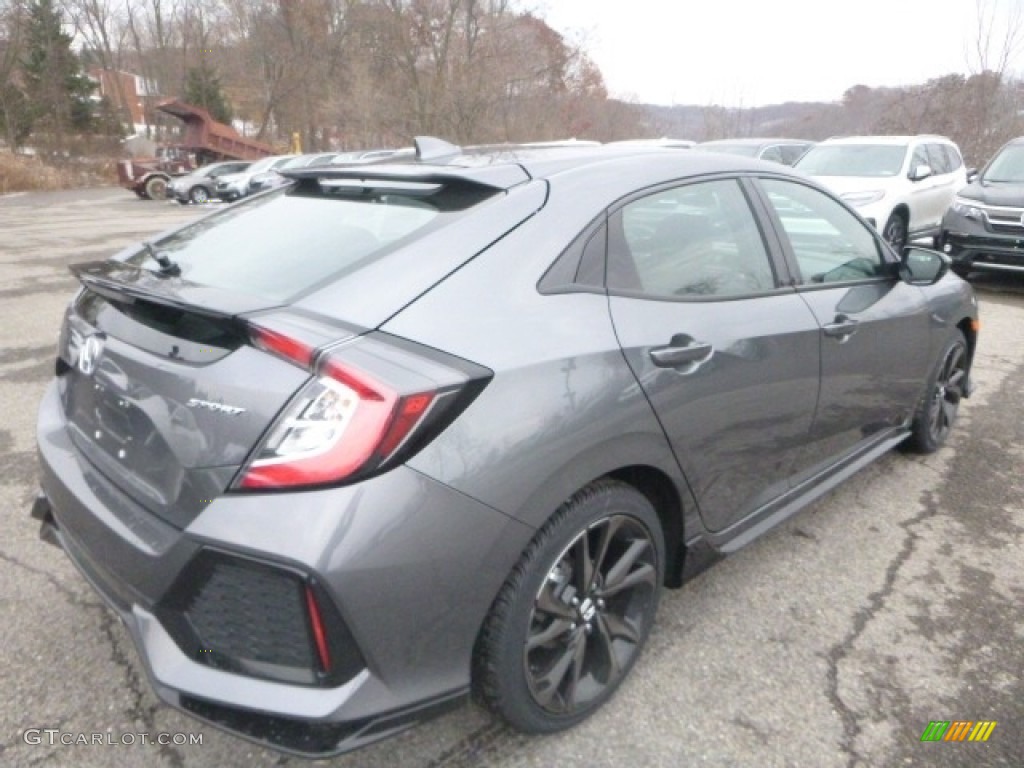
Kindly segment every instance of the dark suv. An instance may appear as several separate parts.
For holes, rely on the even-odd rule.
[[[293,184],[250,198],[116,255],[72,268],[80,283],[63,320],[54,370],[37,419],[42,488],[32,513],[125,622],[161,700],[244,736],[308,756],[341,752],[393,734],[471,693],[519,730],[541,734],[573,726],[607,701],[637,661],[654,621],[660,593],[754,539],[898,444],[933,452],[946,441],[965,395],[978,329],[974,295],[939,252],[910,248],[898,257],[854,211],[802,174],[754,158],[646,147],[503,147],[474,152],[420,138],[415,159],[288,170]]]
[[[963,276],[973,270],[1024,273],[1024,136],[1009,142],[1001,148],[977,177],[967,186],[959,190],[942,220],[942,249],[952,260],[952,269]]]

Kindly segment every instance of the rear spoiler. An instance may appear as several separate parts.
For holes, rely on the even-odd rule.
[[[507,163],[496,165],[466,166],[402,164],[386,161],[379,164],[342,165],[278,171],[282,176],[300,181],[311,180],[344,180],[349,179],[363,182],[370,187],[374,180],[386,181],[397,187],[402,183],[447,185],[460,184],[505,191],[531,180],[530,174],[519,164]]]
[[[169,307],[216,319],[231,320],[242,314],[269,309],[280,305],[263,298],[234,293],[202,285],[123,262],[107,260],[72,264],[69,269],[84,287],[111,300],[122,303],[142,301]]]

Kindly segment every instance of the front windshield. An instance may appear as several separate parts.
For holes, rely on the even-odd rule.
[[[907,150],[907,145],[849,144],[835,144],[833,145],[819,145],[812,148],[796,163],[795,167],[811,176],[856,177],[890,177],[898,175],[902,169]]]
[[[271,156],[262,159],[254,163],[249,167],[248,172],[255,174],[265,171],[273,167],[276,163],[281,162],[281,158],[277,156]]]
[[[987,182],[1000,183],[1024,183],[1024,144],[1016,144],[1003,148],[991,162],[983,175],[983,180]]]
[[[288,169],[300,168],[307,164],[310,160],[309,156],[302,155],[291,159],[276,167],[283,170]]]

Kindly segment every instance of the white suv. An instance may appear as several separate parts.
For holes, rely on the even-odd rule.
[[[862,136],[831,138],[812,147],[794,166],[812,176],[835,192],[877,228],[898,253],[910,239],[932,237],[936,243],[941,234],[941,221],[956,192],[967,184],[967,175],[959,149],[950,139],[940,136],[921,135],[917,136]]]

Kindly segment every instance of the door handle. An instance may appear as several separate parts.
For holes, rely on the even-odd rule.
[[[698,342],[684,334],[676,334],[668,345],[651,349],[649,353],[654,364],[659,367],[672,368],[692,364],[701,365],[711,358],[713,351],[713,347],[710,343]]]
[[[842,341],[844,341],[858,330],[858,321],[854,320],[843,314],[838,314],[832,323],[824,325],[822,329],[825,335],[829,337],[838,338]]]

